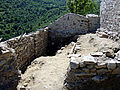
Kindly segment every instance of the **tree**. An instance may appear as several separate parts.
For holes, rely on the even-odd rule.
[[[97,3],[95,1],[89,0],[67,0],[67,5],[70,12],[73,13],[84,15],[91,13],[98,14],[99,14],[98,10],[99,12],[98,8],[99,10],[98,6],[99,7]]]
[[[0,38],[4,38],[2,39],[5,40],[15,37],[25,33],[27,34],[28,33],[33,32],[40,28],[43,28],[47,26],[52,22],[54,21],[61,16],[67,13],[68,12],[66,6],[66,0],[0,0]]]

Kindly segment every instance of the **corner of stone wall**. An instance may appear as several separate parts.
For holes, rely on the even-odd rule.
[[[7,42],[6,41],[1,43],[0,44],[0,88],[1,90],[5,90],[5,88],[9,88],[11,84],[12,85],[14,83],[18,84],[17,83],[16,81],[19,79],[19,75],[20,75],[17,69],[18,64],[17,61],[17,56],[16,58],[17,54],[16,55],[15,50],[11,48],[9,48]]]
[[[35,42],[34,40],[35,48],[35,57],[38,57],[42,55],[46,55],[46,50],[48,42],[48,28],[46,27],[45,29],[41,29],[34,33],[35,37]]]
[[[1,81],[0,85],[0,89],[5,90],[7,87],[7,89],[17,85],[17,82],[20,77],[19,77],[21,73],[21,69],[24,73],[25,68],[26,70],[27,64],[28,66],[31,62],[33,60],[38,57],[42,55],[45,55],[46,53],[47,44],[48,34],[48,30],[46,29],[41,29],[34,33],[31,33],[27,35],[22,35],[8,40],[4,42],[1,42],[0,45],[0,83]],[[14,88],[16,88],[15,86]]]
[[[88,18],[89,22],[88,27],[89,32],[93,32],[97,31],[97,30],[100,26],[100,17],[98,15],[92,14],[88,14],[87,13],[86,18]]]

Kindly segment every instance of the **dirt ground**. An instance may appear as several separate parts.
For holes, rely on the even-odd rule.
[[[69,58],[67,58],[68,51],[69,52],[70,52],[73,46],[71,42],[70,44],[61,50],[62,51],[61,53],[58,49],[59,54],[57,54],[54,56],[38,57],[40,58],[35,59],[32,63],[27,69],[25,73],[20,76],[22,77],[17,87],[18,89],[19,90],[19,87],[21,88],[20,90],[62,90],[64,81],[65,79],[65,75],[67,71],[67,69],[69,65]],[[85,35],[80,35],[78,40],[77,43],[80,48],[80,50],[76,53],[79,54],[84,55],[88,55],[89,53],[98,51],[99,50],[106,50],[103,48],[114,48],[119,46],[119,44],[112,41],[112,40],[104,38],[100,38],[95,34],[87,34]]]
[[[79,45],[80,49],[81,50],[77,50],[77,54],[80,54],[82,56],[83,55],[87,55],[93,52],[98,52],[105,51],[107,49],[118,48],[119,46],[119,44],[118,43],[113,41],[113,40],[106,38],[101,38],[95,34],[88,34],[84,35],[80,35],[78,40],[77,41],[77,42],[80,46]]]
[[[24,88],[27,90],[62,90],[65,77],[65,75],[67,71],[67,69],[69,65],[69,59],[67,57],[67,53],[70,52],[71,48],[72,48],[72,44],[69,45],[65,48],[63,49],[61,53],[57,54],[54,56],[40,57],[34,60],[32,63],[27,69],[25,73],[21,75],[21,79],[17,87],[18,89],[19,90],[19,87]]]

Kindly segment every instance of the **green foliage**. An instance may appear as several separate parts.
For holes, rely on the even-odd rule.
[[[95,2],[96,1],[88,0],[67,0],[67,5],[70,12],[73,13],[84,15],[92,13],[95,14],[99,14],[100,4]]]
[[[66,13],[67,13],[66,5],[66,1],[64,0],[0,0],[0,38],[3,38],[4,40],[21,35],[22,34],[31,32],[35,31],[39,28],[43,28],[44,27]]]

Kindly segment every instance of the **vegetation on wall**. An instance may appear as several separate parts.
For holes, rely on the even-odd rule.
[[[35,31],[39,28],[43,28],[44,27],[66,13],[67,13],[66,2],[66,0],[0,0],[0,38],[3,38],[5,40],[10,38],[15,37],[22,34],[31,32]]]
[[[67,0],[67,5],[70,12],[73,13],[84,15],[91,13],[94,14],[99,14],[100,7],[100,3],[98,3],[92,0]]]

